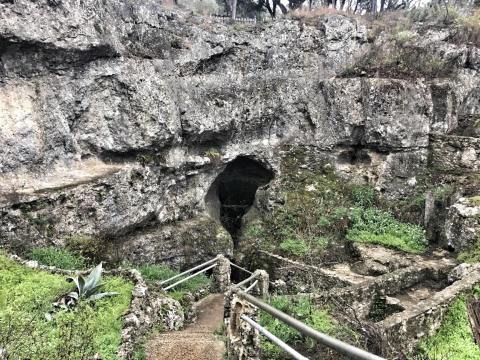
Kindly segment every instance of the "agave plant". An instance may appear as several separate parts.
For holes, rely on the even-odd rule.
[[[101,277],[103,269],[102,267],[102,263],[98,264],[85,279],[81,274],[77,277],[71,277],[67,278],[67,282],[74,282],[77,288],[75,292],[70,292],[66,297],[76,302],[82,299],[90,301],[95,301],[104,297],[117,295],[120,293],[114,292],[100,292],[102,286],[101,281]]]

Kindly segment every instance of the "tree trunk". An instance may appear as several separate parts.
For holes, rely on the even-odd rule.
[[[231,0],[231,16],[234,21],[236,18],[237,2],[237,0]]]

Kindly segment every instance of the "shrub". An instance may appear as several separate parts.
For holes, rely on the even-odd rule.
[[[294,299],[290,299],[287,297],[279,296],[270,299],[269,304],[279,310],[292,316],[310,326],[316,330],[331,335],[341,332],[340,328],[328,312],[324,310],[316,308],[309,297],[301,297]],[[289,345],[293,347],[298,346],[305,346],[311,350],[315,347],[315,343],[308,340],[296,330],[280,321],[269,314],[262,311],[260,314],[260,324]],[[261,340],[262,358],[271,360],[282,359],[283,353],[278,347],[262,337]]]
[[[54,266],[61,269],[71,270],[75,270],[84,269],[87,263],[85,258],[79,255],[73,253],[67,250],[55,248],[56,247],[45,247],[43,248],[36,248],[32,249],[27,253],[26,257],[31,260],[38,261],[40,264],[48,266]]]
[[[409,30],[401,30],[392,34],[392,39],[399,45],[403,46],[405,45],[415,37],[415,33]]]
[[[352,209],[351,216],[352,227],[347,231],[347,239],[352,241],[377,244],[402,250],[406,252],[415,253],[423,252],[427,248],[427,243],[423,229],[419,226],[411,224],[403,223],[395,219],[392,214],[381,210],[372,208],[366,209]]]
[[[74,235],[66,239],[66,247],[71,251],[79,254],[90,261],[92,263],[98,263],[104,255],[106,249],[105,245],[105,241],[97,237],[92,236],[88,235]]]
[[[370,51],[353,65],[346,68],[342,75],[346,77],[366,76],[384,78],[415,78],[424,77],[428,78],[445,77],[449,77],[455,72],[455,67],[453,63],[445,61],[437,54],[424,47],[415,46],[414,44],[393,42],[393,44],[385,44],[373,46]]]
[[[456,21],[456,30],[454,35],[453,40],[457,42],[464,43],[470,42],[476,45],[480,45],[480,11],[478,8],[471,16],[463,17],[458,17]]]
[[[302,240],[296,240],[289,238],[280,243],[280,249],[287,253],[288,254],[293,255],[299,257],[304,256],[310,252],[310,246],[307,244]]]
[[[354,186],[351,191],[352,200],[355,205],[360,207],[367,208],[373,206],[375,201],[375,191],[373,187],[364,185],[362,186]]]

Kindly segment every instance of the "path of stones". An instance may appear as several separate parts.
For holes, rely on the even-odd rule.
[[[223,294],[211,294],[200,301],[197,306],[198,312],[197,321],[180,331],[160,333],[152,338],[147,345],[147,360],[221,360],[225,352],[225,346],[223,340],[214,334],[215,330],[219,329],[222,325],[223,321],[224,301]]]

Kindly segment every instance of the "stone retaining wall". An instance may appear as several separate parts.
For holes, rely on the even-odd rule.
[[[459,280],[442,290],[434,294],[428,299],[424,300],[400,313],[395,314],[376,324],[383,328],[387,339],[394,339],[394,341],[389,341],[391,347],[399,353],[408,353],[414,350],[420,339],[426,336],[431,336],[440,327],[445,314],[453,301],[464,292],[470,291],[476,284],[480,283],[480,266],[475,266]]]

